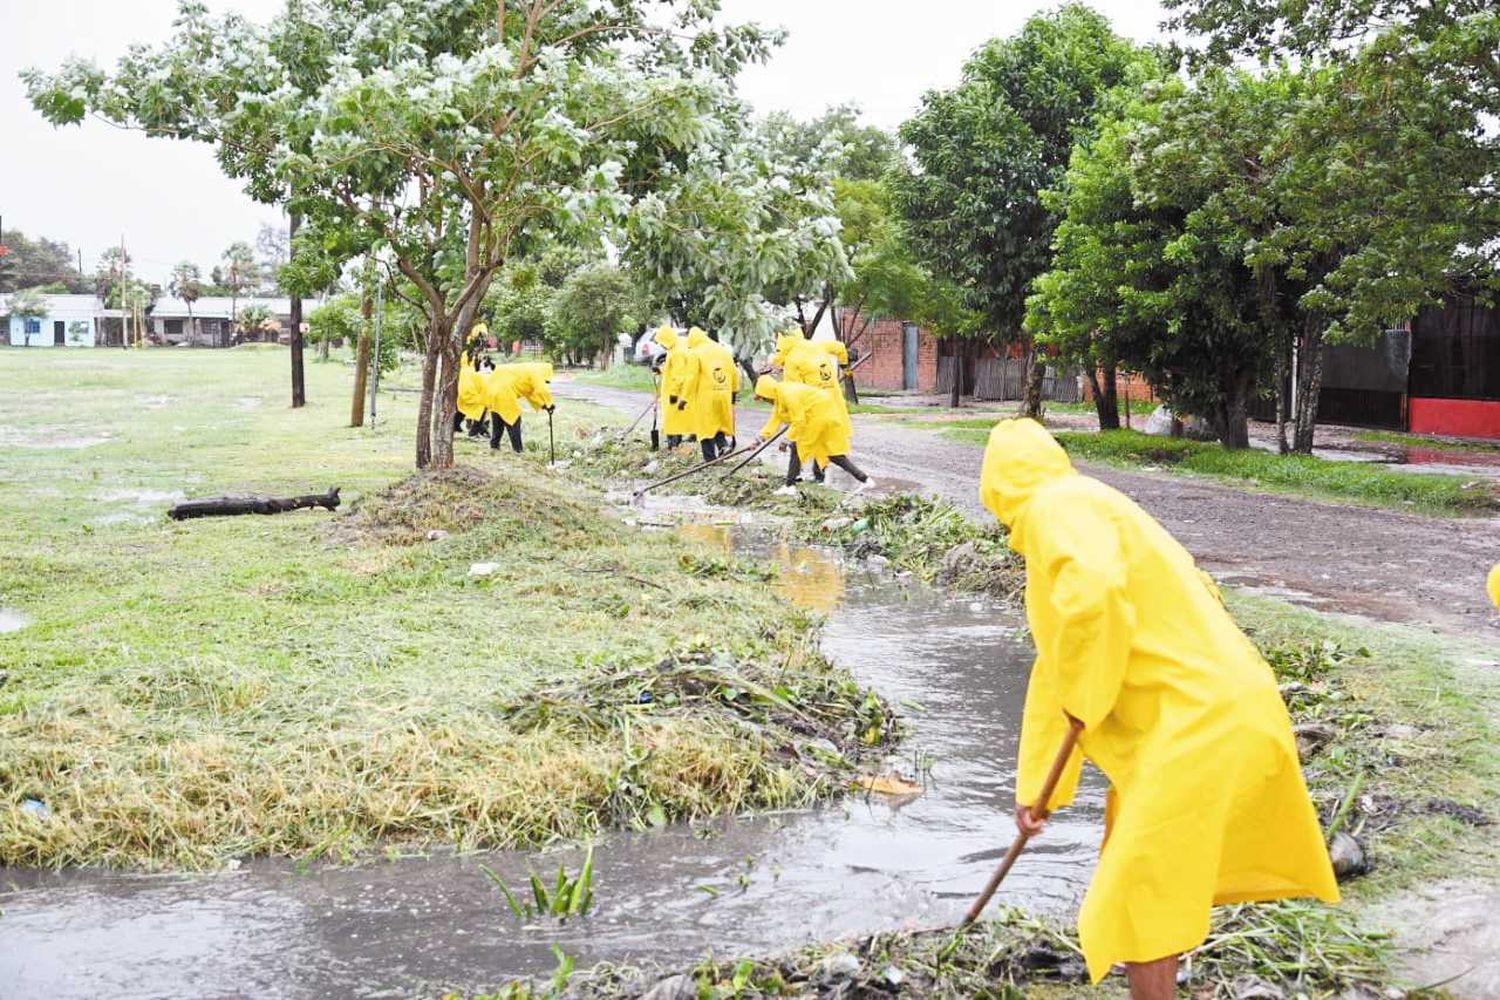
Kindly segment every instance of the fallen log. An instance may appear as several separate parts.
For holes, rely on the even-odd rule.
[[[336,487],[325,493],[282,498],[253,496],[228,496],[187,500],[173,506],[167,514],[171,519],[178,520],[207,517],[252,514],[275,514],[300,509],[320,507],[332,511],[340,505],[340,488]]]

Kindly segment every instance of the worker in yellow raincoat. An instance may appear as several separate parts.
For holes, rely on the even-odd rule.
[[[1095,983],[1117,962],[1127,963],[1133,997],[1144,1000],[1173,996],[1177,957],[1205,941],[1213,904],[1310,896],[1334,903],[1340,898],[1319,822],[1306,790],[1289,719],[1271,670],[1234,622],[1188,552],[1135,503],[1107,485],[1076,473],[1062,447],[1034,420],[1003,420],[991,432],[981,472],[980,499],[1010,531],[1010,544],[1027,561],[1026,611],[1037,652],[1024,709],[1017,780],[1017,826],[1038,833],[1045,819],[1030,811],[1072,720],[1082,723],[1079,745],[1047,810],[1072,801],[1083,757],[1094,763],[1110,781],[1104,846],[1079,916],[1080,941]]]
[[[688,348],[684,338],[680,337],[672,327],[664,325],[656,332],[655,341],[667,350],[660,369],[660,409],[662,421],[662,433],[666,436],[667,448],[676,448],[686,436],[692,435],[691,418],[687,412],[688,402],[681,394],[686,387],[685,382],[686,368],[689,363]]]
[[[847,362],[847,352],[843,344],[836,341],[811,341],[806,339],[799,328],[791,328],[778,335],[776,350],[770,359],[771,367],[780,369],[785,380],[813,386],[823,390],[836,398],[836,404],[842,420],[852,436],[852,427],[842,389],[839,365]],[[813,480],[820,483],[824,481],[825,467],[813,462]],[[794,446],[793,462],[799,460]]]
[[[686,410],[691,419],[691,432],[698,438],[704,462],[711,461],[730,449],[730,441],[735,435],[734,399],[739,387],[739,377],[733,353],[710,338],[705,331],[693,326],[687,337],[688,362],[683,368],[682,383],[677,390],[687,402]]]
[[[1489,573],[1487,581],[1487,589],[1489,597],[1499,610],[1500,608],[1500,564],[1497,564]]]
[[[525,400],[534,411],[555,411],[555,405],[550,389],[550,383],[554,374],[553,366],[545,361],[502,365],[497,367],[485,377],[485,404],[491,415],[492,422],[490,444],[492,449],[499,450],[502,432],[507,433],[513,450],[518,453],[523,450],[520,402]]]
[[[483,432],[483,423],[486,412],[484,397],[484,374],[480,371],[482,346],[488,335],[487,325],[481,321],[472,328],[465,348],[460,356],[460,361],[457,394],[457,409],[454,422],[454,432],[462,430],[462,421],[468,419],[470,427],[470,436],[480,436]]]
[[[874,484],[848,457],[851,443],[851,434],[847,418],[842,418],[833,398],[819,388],[795,382],[779,382],[771,375],[763,375],[756,383],[755,396],[773,404],[772,415],[759,435],[762,441],[769,441],[784,423],[788,428],[787,436],[793,447],[784,485],[777,490],[778,494],[789,495],[795,493],[803,459],[820,466],[836,465],[858,481],[861,492]]]

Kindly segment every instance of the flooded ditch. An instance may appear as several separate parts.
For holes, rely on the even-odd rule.
[[[481,866],[518,888],[533,869],[545,877],[561,864],[576,871],[580,851],[441,854],[337,866],[256,860],[230,872],[198,876],[150,876],[77,871],[0,873],[0,997],[319,996],[405,996],[492,987],[508,978],[550,971],[556,943],[585,967],[599,961],[680,964],[706,954],[779,951],[812,941],[890,929],[939,926],[956,922],[1009,843],[1015,742],[1030,655],[1019,617],[997,605],[948,595],[884,574],[844,566],[822,550],[776,545],[765,553],[782,566],[779,585],[790,599],[829,615],[822,637],[824,653],[901,705],[910,733],[890,766],[925,786],[920,794],[900,800],[860,793],[827,808],[608,836],[595,849],[594,909],[567,925],[521,926]],[[1097,846],[1103,787],[1090,784],[1076,807],[1061,814],[1014,872],[999,900],[1042,912],[1070,906],[1088,878]],[[700,524],[687,532],[705,544],[726,544],[727,527]]]

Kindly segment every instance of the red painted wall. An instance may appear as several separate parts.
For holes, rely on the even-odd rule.
[[[1416,433],[1500,439],[1500,401],[1418,398],[1414,397],[1409,399],[1409,430]]]

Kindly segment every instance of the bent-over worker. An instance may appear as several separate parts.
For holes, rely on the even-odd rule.
[[[554,374],[553,365],[545,362],[530,362],[498,366],[485,377],[485,403],[492,416],[490,443],[492,449],[499,450],[502,431],[508,435],[513,451],[520,453],[523,449],[520,401],[525,400],[534,411],[554,411],[555,406],[549,386]]]
[[[795,493],[802,460],[808,460],[818,466],[837,465],[859,482],[858,491],[874,485],[869,477],[848,458],[851,442],[848,421],[842,419],[832,398],[819,388],[795,382],[779,382],[770,375],[763,375],[756,383],[755,396],[773,403],[772,415],[759,435],[762,441],[769,441],[782,424],[788,425],[788,437],[793,447],[784,484],[776,493],[786,495]]]
[[[1037,651],[1024,708],[1018,765],[1016,824],[1022,832],[1039,833],[1046,819],[1030,810],[1073,719],[1082,724],[1081,737],[1048,811],[1072,801],[1083,757],[1095,764],[1110,781],[1104,846],[1079,916],[1079,937],[1091,977],[1096,983],[1116,962],[1125,962],[1134,1000],[1163,1000],[1174,995],[1178,957],[1206,940],[1212,905],[1308,896],[1335,903],[1339,895],[1320,825],[1306,789],[1287,712],[1270,667],[1231,619],[1214,586],[1183,547],[1135,503],[1112,488],[1076,472],[1062,449],[1040,423],[1022,419],[1001,421],[991,432],[981,473],[980,498],[1010,532],[1010,546],[1026,558],[1026,613]]]

